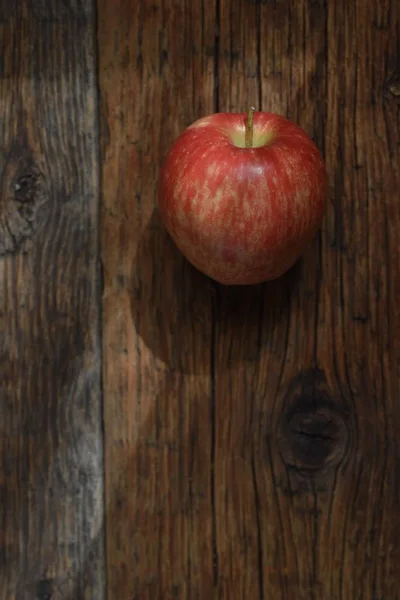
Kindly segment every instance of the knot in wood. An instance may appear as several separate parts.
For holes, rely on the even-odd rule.
[[[35,600],[51,600],[53,593],[53,579],[45,579],[37,582],[36,587]]]
[[[17,252],[20,248],[24,241],[32,237],[43,222],[48,213],[49,196],[44,177],[40,170],[29,160],[21,164],[18,160],[11,158],[5,168],[1,179],[0,196],[0,256]]]
[[[312,384],[312,389],[307,389],[310,385],[310,372],[308,372],[296,393],[287,398],[284,409],[278,422],[278,444],[283,460],[289,468],[295,469],[303,474],[311,474],[340,464],[346,452],[348,444],[348,422],[345,411],[340,403],[334,401],[321,383],[319,375],[315,378]]]

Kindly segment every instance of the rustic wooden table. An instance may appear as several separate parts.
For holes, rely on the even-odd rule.
[[[0,600],[146,600],[189,599],[264,600],[394,600],[400,597],[400,143],[399,2],[392,0],[100,0],[12,0],[0,0]],[[313,136],[325,157],[330,179],[329,206],[321,233],[296,267],[279,281],[252,288],[226,289],[211,282],[186,263],[165,233],[155,209],[159,167],[174,138],[197,117],[216,111],[244,111],[250,105],[288,115]]]

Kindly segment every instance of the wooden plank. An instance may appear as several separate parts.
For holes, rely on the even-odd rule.
[[[167,236],[155,210],[159,168],[167,150],[177,135],[195,119],[214,110],[215,46],[214,3],[162,0],[151,2],[98,0],[99,28],[101,108],[103,133],[102,259],[104,268],[104,299],[103,318],[105,410],[108,592],[110,598],[212,598],[213,574],[211,471],[212,432],[210,419],[211,309],[212,288],[207,280],[186,263]]]
[[[339,2],[329,7],[328,30],[328,118],[326,122],[326,159],[331,178],[331,205],[323,236],[322,257],[322,280],[318,326],[318,354],[330,385],[337,388],[349,411],[347,449],[330,496],[319,499],[319,507],[325,512],[319,521],[320,571],[332,573],[331,581],[321,578],[326,595],[367,598],[396,598],[400,588],[400,514],[398,509],[400,494],[399,445],[400,407],[398,402],[400,389],[399,357],[400,314],[398,304],[400,277],[399,249],[397,239],[399,228],[400,151],[399,102],[392,89],[399,80],[399,58],[400,8],[398,3],[387,0],[383,2],[353,3]]]
[[[218,501],[219,527],[218,544],[220,597],[288,598],[330,597],[318,594],[318,575],[315,565],[316,490],[327,485],[324,467],[332,451],[300,434],[302,423],[291,423],[295,408],[318,424],[313,407],[314,388],[321,388],[321,407],[325,391],[324,380],[320,381],[316,351],[316,324],[320,278],[320,255],[318,238],[299,264],[281,279],[255,288],[232,290],[220,289],[217,311],[216,358],[216,429],[224,433],[217,438],[215,467],[219,493]],[[242,67],[249,80],[230,109],[242,112],[250,102],[267,111],[278,112],[296,121],[313,137],[323,152],[327,53],[325,37],[327,10],[324,3],[294,2],[244,3],[242,16],[231,6],[229,29],[225,30],[225,45],[243,49]],[[236,85],[238,66],[232,61],[228,70],[222,53],[220,71],[226,70],[226,78],[220,81],[220,98]],[[303,469],[322,474],[319,480],[302,475]],[[259,102],[254,100],[254,79],[259,83]],[[338,427],[343,423],[337,416]]]
[[[30,1],[0,3],[0,389],[0,598],[6,600],[81,598],[104,599],[103,480],[103,461],[101,417],[99,314],[100,288],[98,242],[98,203],[99,191],[96,71],[94,44],[94,7],[92,2]]]

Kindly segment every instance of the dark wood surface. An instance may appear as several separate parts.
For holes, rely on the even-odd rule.
[[[152,599],[301,600],[396,600],[400,589],[400,219],[400,7],[396,1],[296,0],[97,0],[0,0],[0,600],[139,600]],[[162,159],[176,136],[196,118],[217,111],[243,111],[250,105],[282,113],[300,124],[316,141],[325,158],[330,181],[328,209],[321,232],[299,263],[280,280],[251,288],[225,288],[206,279],[184,260],[165,233],[156,210],[157,180]]]
[[[0,335],[0,600],[22,600],[58,598],[90,598],[102,600],[105,596],[103,437],[101,381],[99,228],[98,224],[100,184],[95,29],[95,6],[84,2],[7,2],[0,2]]]

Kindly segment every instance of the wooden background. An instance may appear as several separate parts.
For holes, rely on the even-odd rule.
[[[93,0],[0,0],[0,600],[165,600],[169,599],[284,600],[394,600],[400,597],[400,141],[400,4],[392,0],[111,0]],[[298,122],[316,141],[324,155],[330,179],[329,205],[322,231],[298,265],[279,281],[251,288],[230,289],[214,284],[188,265],[169,240],[155,211],[157,182],[161,161],[176,136],[196,118],[215,111],[244,111],[250,105],[281,113]]]

